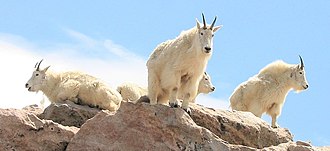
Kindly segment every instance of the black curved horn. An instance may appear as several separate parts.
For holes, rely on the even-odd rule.
[[[37,62],[34,67],[35,68],[37,68],[37,66],[39,62]]]
[[[214,26],[217,19],[217,16],[215,16],[215,18],[210,27],[211,31],[212,30]]]
[[[203,26],[204,24],[203,29],[207,29],[206,24],[205,18],[203,12],[202,14],[203,24]]]
[[[38,64],[36,71],[39,71],[40,65],[43,60],[43,58]]]
[[[300,61],[300,69],[303,70],[304,69],[304,65],[302,57],[299,55]]]

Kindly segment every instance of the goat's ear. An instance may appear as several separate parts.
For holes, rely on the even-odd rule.
[[[292,71],[290,74],[290,78],[292,78],[294,73]]]
[[[299,72],[299,65],[296,65],[296,67],[293,67],[290,72],[290,77],[291,79],[294,75],[294,73],[295,75],[298,70]]]
[[[41,71],[45,73],[48,69],[50,66],[49,66],[45,68]]]
[[[201,26],[200,27],[200,23],[196,17],[196,26],[199,30]]]
[[[213,31],[215,34],[215,32],[223,27],[223,25],[219,25],[221,26],[217,26],[213,27]]]
[[[296,68],[296,70],[301,71],[301,65],[299,63]]]
[[[300,71],[301,69],[301,65],[299,64],[297,65],[296,66],[296,70]]]

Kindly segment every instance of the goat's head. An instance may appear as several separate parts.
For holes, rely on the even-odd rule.
[[[212,84],[210,76],[205,72],[204,72],[203,76],[199,83],[198,92],[200,93],[204,93],[206,94],[214,91],[215,90],[215,86]]]
[[[202,12],[203,23],[203,27],[200,22],[196,19],[197,25],[196,25],[198,32],[197,31],[199,41],[202,48],[202,51],[205,53],[210,53],[213,46],[213,37],[215,32],[221,28],[222,28],[222,24],[221,26],[214,26],[217,18],[216,16],[215,18],[210,26],[207,26],[204,15]]]
[[[294,90],[299,91],[307,89],[309,86],[307,80],[306,80],[304,64],[303,60],[301,56],[299,56],[300,60],[300,64],[296,65],[296,66],[293,70],[290,75],[290,77],[292,80],[292,85],[293,89],[296,89]]]
[[[31,77],[25,85],[26,88],[28,88],[28,91],[32,92],[36,92],[40,90],[43,83],[46,77],[46,72],[50,66],[47,67],[41,70],[40,67],[40,65],[43,60],[39,61],[41,62],[37,62],[34,68],[35,68]]]

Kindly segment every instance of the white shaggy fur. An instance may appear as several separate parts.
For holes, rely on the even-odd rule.
[[[109,87],[103,82],[96,78],[87,74],[79,72],[65,72],[59,73],[48,71],[49,66],[42,70],[39,69],[40,63],[42,62],[41,60],[36,69],[33,73],[31,78],[25,85],[28,90],[32,92],[42,91],[48,98],[52,102],[56,103],[60,103],[67,100],[87,105],[98,107],[102,109],[107,109],[111,111],[115,111],[119,108],[122,98],[120,94],[116,90]]]
[[[147,95],[147,89],[140,86],[136,84],[132,83],[130,83],[126,82],[117,87],[117,91],[120,93],[124,101],[129,101],[134,103],[142,96]]]
[[[259,74],[249,78],[249,80],[242,83],[236,88],[230,98],[231,108],[234,110],[247,111],[251,112],[258,117],[261,117],[265,112],[272,117],[272,127],[277,127],[277,117],[281,114],[281,110],[286,98],[288,92],[292,89],[299,91],[304,90],[308,88],[308,86],[303,65],[302,58],[300,65],[288,64],[282,61],[276,61],[268,65],[260,70]]]
[[[184,95],[182,107],[185,110],[190,114],[189,103],[197,96],[198,83],[204,72],[212,53],[213,35],[222,26],[213,27],[215,19],[211,26],[206,26],[205,20],[203,16],[204,27],[203,28],[197,20],[197,26],[183,32],[176,38],[172,40],[169,40],[158,45],[154,50],[147,61],[148,75],[148,96],[152,105],[157,104],[168,104],[168,101],[172,107],[176,107],[178,104],[178,92],[181,87],[186,88],[181,91]],[[184,79],[185,83],[180,82]]]
[[[147,89],[140,86],[136,84],[132,83],[124,83],[117,87],[117,90],[121,95],[124,101],[129,101],[135,103],[143,96],[146,96],[148,91]],[[203,76],[199,83],[198,90],[197,94],[198,94],[202,93],[207,94],[214,91],[215,89],[215,88],[212,83],[211,80],[210,76],[205,72],[204,72]],[[183,99],[183,96],[180,90],[179,95],[179,99]],[[195,98],[192,102],[194,103],[195,102]]]
[[[214,91],[215,89],[215,88],[212,83],[211,80],[211,78],[205,71],[202,77],[199,81],[198,87],[197,94],[196,96],[201,93],[207,94]],[[180,87],[178,94],[178,98],[182,100],[184,99],[184,90],[188,88],[182,87]],[[195,103],[195,98],[190,101],[190,102]],[[182,83],[186,83],[186,81],[182,79],[181,80]]]

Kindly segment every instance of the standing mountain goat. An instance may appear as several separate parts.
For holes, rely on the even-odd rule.
[[[222,27],[220,26],[214,27],[216,17],[210,26],[207,26],[203,13],[203,27],[196,18],[197,26],[181,33],[177,38],[163,42],[156,47],[150,56],[147,62],[148,74],[148,96],[152,105],[157,104],[166,104],[170,103],[170,107],[178,107],[178,92],[182,86],[183,87],[182,92],[184,97],[182,105],[182,108],[190,114],[189,104],[197,95],[198,84],[203,75],[203,73],[212,54],[213,40],[213,36],[216,31]]]
[[[148,90],[144,88],[137,85],[133,83],[123,83],[123,84],[117,87],[117,90],[121,95],[124,101],[130,101],[134,103],[138,103],[137,102],[140,98],[141,97],[147,95]],[[209,75],[205,72],[204,72],[203,76],[199,83],[198,87],[198,91],[197,94],[198,94],[202,93],[207,94],[214,91],[215,89],[215,88],[211,82],[211,79]],[[183,100],[183,96],[180,91],[179,94],[179,98]],[[193,101],[194,104],[195,100],[195,98]]]
[[[268,65],[260,70],[259,74],[252,77],[247,81],[240,84],[234,91],[230,98],[231,107],[233,110],[246,111],[252,112],[255,116],[260,117],[265,112],[272,117],[272,127],[277,128],[277,117],[281,114],[281,110],[284,103],[287,95],[292,88],[298,92],[304,90],[308,88],[307,80],[306,80],[303,61],[299,55],[300,59],[300,64],[296,65],[286,63],[282,61],[276,61]]]
[[[120,94],[115,90],[110,88],[102,82],[96,78],[92,76],[83,73],[77,72],[69,72],[55,73],[48,71],[49,66],[42,70],[40,70],[40,65],[43,60],[42,60],[34,66],[36,68],[31,77],[25,86],[31,92],[35,92],[42,91],[48,98],[51,102],[58,103],[62,102],[66,100],[72,101],[76,103],[79,103],[92,106],[97,106],[102,109],[107,109],[111,111],[117,110],[120,105],[122,98]]]

